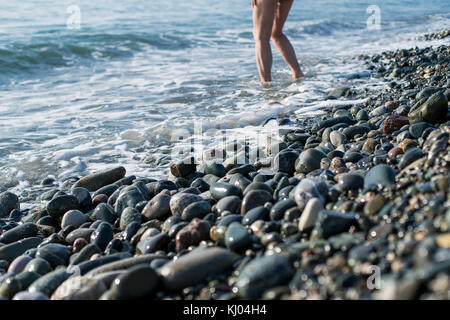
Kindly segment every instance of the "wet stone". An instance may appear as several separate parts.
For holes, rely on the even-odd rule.
[[[383,239],[387,238],[389,234],[391,234],[394,230],[393,226],[390,224],[382,224],[372,228],[369,231],[369,235],[370,239]]]
[[[111,224],[113,224],[117,218],[113,208],[107,204],[103,203],[97,206],[90,217],[94,220],[98,220],[105,221]]]
[[[364,179],[364,188],[368,188],[375,185],[381,185],[384,187],[388,187],[395,183],[395,172],[393,168],[387,165],[381,164],[370,169],[367,173]]]
[[[190,157],[189,156],[188,158],[181,160],[173,162],[169,165],[169,168],[172,174],[176,177],[186,177],[190,175],[191,174],[196,172],[196,166],[194,158]]]
[[[128,270],[123,274],[116,278],[111,286],[111,290],[110,299],[123,300],[135,299],[148,296],[156,290],[159,283],[159,276],[154,270],[154,269],[148,266],[143,265],[141,266],[136,266]]]
[[[241,211],[241,215],[245,215],[246,213],[252,209],[263,205],[267,202],[271,202],[272,200],[272,195],[268,192],[264,190],[252,190],[247,193],[244,198],[242,202]]]
[[[211,226],[209,222],[196,218],[194,218],[191,222],[177,233],[176,238],[176,246],[177,252],[187,248],[192,245],[197,245],[200,241],[209,239],[209,233]]]
[[[338,181],[338,187],[341,191],[356,190],[361,189],[364,185],[364,179],[361,175],[354,173],[346,173],[341,175],[340,174]]]
[[[21,291],[17,293],[16,293],[12,299],[13,300],[24,300],[28,301],[33,300],[49,300],[49,298],[47,296],[40,292],[37,292],[31,293],[27,291]]]
[[[4,244],[7,244],[12,243],[25,238],[33,237],[37,235],[38,230],[37,226],[33,223],[29,222],[22,224],[15,227],[7,231],[0,235],[0,242]]]
[[[72,195],[73,195],[78,199],[79,205],[79,209],[83,212],[85,213],[92,209],[92,200],[90,192],[85,188],[79,187],[72,189]]]
[[[404,169],[405,168],[409,165],[413,163],[415,161],[423,157],[423,153],[421,149],[417,148],[410,148],[402,157],[398,165],[400,170]]]
[[[252,260],[248,265],[244,267],[237,280],[236,285],[240,296],[245,299],[259,299],[263,293],[267,290],[286,283],[292,278],[294,271],[290,265],[288,259],[280,255],[272,255]]]
[[[368,133],[370,130],[367,126],[357,125],[353,126],[351,126],[343,130],[343,133],[348,137],[346,138],[352,139],[357,135],[361,135],[365,133]]]
[[[328,187],[326,183],[322,179],[318,178],[307,178],[302,180],[301,180],[299,184],[294,188],[293,192],[294,198],[297,204],[300,208],[304,208],[308,200],[313,197],[316,197],[323,201],[324,201],[328,192]]]
[[[230,251],[222,248],[199,248],[187,254],[182,256],[176,260],[168,263],[158,270],[161,277],[163,285],[166,290],[180,290],[187,287],[201,283],[210,275],[219,274],[225,271],[231,267],[233,260]]]
[[[114,168],[97,173],[86,176],[82,178],[75,183],[72,188],[83,187],[92,192],[97,190],[102,187],[113,183],[121,179],[125,176],[126,172],[125,168],[121,166]]]
[[[53,268],[59,265],[67,265],[69,258],[69,252],[68,248],[64,245],[55,243],[50,243],[39,248],[36,254],[36,258],[41,258],[47,261]]]
[[[15,209],[20,209],[19,198],[13,193],[9,192],[5,192],[1,194],[0,195],[0,218],[4,217],[9,216],[10,212]]]
[[[70,264],[72,265],[76,265],[83,262],[88,260],[95,254],[101,253],[101,249],[95,244],[92,243],[87,245],[79,252],[80,253],[74,254],[70,257]]]
[[[168,232],[172,226],[173,226],[179,223],[184,222],[180,217],[176,216],[172,216],[168,218],[167,218],[162,225],[161,230],[163,232]],[[151,227],[150,225],[149,227]],[[139,232],[138,233],[139,235]]]
[[[246,188],[243,193],[244,196],[249,192],[253,190],[264,190],[270,193],[271,194],[273,193],[273,189],[267,183],[259,182],[251,182]]]
[[[225,235],[227,228],[223,226],[212,226],[210,230],[210,236],[211,240],[216,241],[223,243],[225,238]]]
[[[292,222],[296,219],[300,218],[302,212],[298,206],[295,206],[285,211],[285,213],[283,218],[285,221]]]
[[[109,223],[105,222],[101,222],[95,230],[91,235],[91,243],[95,244],[102,250],[104,250],[109,242],[112,240],[113,236],[113,231],[112,227]]]
[[[168,234],[170,238],[175,238],[178,232],[182,230],[183,228],[189,224],[189,222],[185,221],[183,222],[181,222],[174,225],[170,228]],[[145,234],[144,232],[144,235],[140,238],[143,238]]]
[[[349,213],[343,213],[335,211],[326,210],[322,210],[319,214],[313,233],[319,239],[326,239],[332,236],[348,231],[351,226],[356,226],[357,224],[356,215]]]
[[[420,123],[416,123],[409,126],[409,132],[411,136],[412,137],[417,139],[417,138],[421,137],[423,133],[427,128],[431,128],[434,127],[430,124],[425,122],[418,122]]]
[[[274,171],[279,172],[284,172],[290,175],[292,175],[295,171],[295,163],[298,157],[298,153],[291,151],[282,151],[278,153],[274,159]]]
[[[108,199],[108,197],[104,194],[97,194],[92,200],[92,205],[95,209],[99,204],[103,203],[107,203]]]
[[[358,111],[355,117],[356,120],[359,121],[367,121],[369,118],[369,116],[366,110],[364,109],[362,109]]]
[[[242,216],[239,214],[230,214],[222,218],[218,221],[217,225],[220,226],[228,227],[231,223],[235,222],[239,222],[242,220]]]
[[[45,192],[41,194],[40,199],[43,201],[48,201],[52,199],[55,194],[60,190],[57,189],[52,189],[50,190]]]
[[[304,142],[311,136],[307,133],[297,133],[291,132],[287,134],[286,137],[288,140],[293,142],[297,141],[302,142]]]
[[[395,147],[390,150],[389,149],[388,156],[390,158],[395,158],[399,155],[404,153],[402,148],[398,147]]]
[[[35,272],[41,275],[47,274],[48,273],[52,271],[52,268],[50,264],[45,260],[41,258],[35,258],[31,260],[30,260],[25,267],[25,270],[31,272]]]
[[[266,221],[270,219],[270,210],[267,208],[263,206],[259,206],[257,207],[252,209],[248,211],[242,219],[242,224],[245,225],[250,225],[256,221],[259,220],[266,220]]]
[[[173,215],[180,217],[181,217],[182,214],[184,209],[189,205],[196,202],[203,201],[203,200],[204,199],[197,195],[186,193],[178,193],[171,197],[171,198],[169,203],[170,209]]]
[[[375,151],[375,147],[377,143],[377,141],[376,140],[372,138],[368,138],[363,145],[362,150],[363,151],[370,153],[373,153]]]
[[[289,209],[298,205],[296,203],[293,199],[285,199],[287,200],[282,200],[275,203],[270,211],[270,219],[273,220],[279,220],[283,219],[285,212]]]
[[[444,233],[446,234],[442,234],[436,237],[436,244],[441,248],[446,248],[446,249],[450,248],[450,233]]]
[[[53,300],[98,300],[99,298],[107,289],[105,281],[103,281],[104,278],[97,277],[93,277],[89,278],[76,275],[74,275],[60,284],[51,296],[50,299]],[[117,274],[112,275],[117,277]]]
[[[346,141],[346,136],[342,133],[338,131],[332,131],[330,134],[330,142],[336,147],[340,145],[345,143]]]
[[[77,210],[69,210],[63,215],[61,224],[61,228],[63,229],[69,226],[72,226],[73,228],[77,228],[82,225],[86,221],[86,217],[81,211]]]
[[[368,215],[373,215],[377,213],[384,206],[385,202],[384,198],[380,195],[377,195],[371,199],[367,202],[366,203],[364,207],[364,213]]]
[[[80,252],[88,243],[86,239],[82,238],[77,238],[73,243],[72,252],[75,253]]]
[[[403,151],[404,152],[406,153],[408,149],[410,149],[417,146],[417,142],[413,141],[415,140],[408,139],[404,139],[399,145],[399,147],[401,147]]]
[[[134,185],[130,186],[128,186],[121,190],[120,194],[115,203],[115,208],[114,206],[115,212],[119,215],[121,215],[123,211],[127,208],[135,208],[138,203],[142,201],[145,201],[145,198],[143,194],[140,190],[138,186]]]
[[[296,171],[300,173],[304,173],[306,174],[312,171],[320,168],[320,160],[323,158],[327,157],[326,154],[316,149],[309,149],[307,150],[302,152],[298,158],[296,164]]]
[[[227,173],[225,168],[222,164],[214,162],[206,166],[204,170],[205,174],[211,174],[216,176],[220,178],[226,175],[226,173]]]
[[[232,213],[239,213],[241,208],[242,200],[237,196],[228,196],[223,198],[218,201],[215,207],[216,210],[219,214],[225,211],[228,211]]]
[[[415,98],[417,99],[415,100],[419,100],[424,98],[428,98],[435,93],[439,91],[439,89],[437,88],[429,87],[425,87],[419,92],[417,94]]]
[[[141,223],[141,216],[140,212],[133,208],[127,207],[122,213],[120,219],[120,228],[121,230],[125,230],[125,229],[130,223],[135,222]]]
[[[58,218],[62,216],[68,211],[72,210],[76,210],[79,208],[79,204],[78,200],[75,196],[71,195],[63,195],[52,199],[48,204],[47,207],[47,211],[51,217],[56,218]]]
[[[183,220],[190,221],[195,218],[202,218],[211,211],[211,206],[209,202],[207,201],[200,201],[198,202],[192,203],[185,208],[182,213],[181,217]]]
[[[391,134],[404,126],[409,124],[409,122],[408,117],[392,115],[386,118],[383,125],[382,132],[385,134]]]
[[[141,240],[136,246],[136,251],[140,253],[141,254],[146,254],[153,253],[159,250],[164,250],[165,252],[168,242],[169,244],[170,239],[167,233],[163,232],[163,233],[158,234],[149,238],[145,240]]]
[[[159,180],[161,181],[152,182],[146,185],[149,190],[151,194],[156,195],[158,194],[165,189],[169,190],[169,191],[173,190],[177,190],[177,187],[175,183],[171,181],[167,180]]]
[[[101,194],[103,194],[109,197],[118,189],[119,189],[119,186],[116,184],[110,184],[103,187],[102,187],[93,193],[94,198],[95,197]]]
[[[437,123],[441,123],[445,121],[448,110],[448,101],[446,96],[441,92],[436,92],[431,96],[422,104],[419,103],[415,105],[408,115],[410,123],[412,124],[420,122],[427,122],[433,124]]]
[[[252,240],[250,232],[243,225],[238,222],[232,222],[228,227],[225,236],[225,243],[228,249],[235,252],[242,252],[246,249],[251,246]]]
[[[51,296],[52,294],[62,282],[63,282],[72,274],[68,272],[67,273],[66,268],[60,268],[48,273],[41,277],[30,285],[27,292],[33,293],[37,293],[39,292],[44,294],[47,296]]]
[[[314,226],[319,214],[323,209],[323,205],[322,201],[317,198],[311,198],[307,203],[300,217],[298,229],[301,231],[305,231]]]
[[[210,186],[205,180],[201,178],[197,178],[191,183],[191,187],[194,187],[198,189],[202,192],[208,191],[210,187]]]
[[[217,182],[212,184],[211,183],[210,189],[211,195],[214,199],[219,200],[225,197],[232,196],[237,196],[241,198],[242,196],[242,190],[236,186],[229,183],[223,182]]]
[[[30,249],[35,248],[42,242],[42,238],[34,237],[30,237],[0,247],[0,260],[5,260],[10,263],[17,257],[21,255]]]
[[[26,255],[22,255],[14,259],[9,266],[7,273],[8,272],[9,273],[18,274],[24,270],[28,262],[33,259],[30,256]]]
[[[340,157],[333,157],[331,161],[329,166],[329,170],[330,170],[334,173],[339,173],[346,172],[347,170],[345,161]]]
[[[361,153],[357,152],[346,152],[343,158],[344,162],[347,162],[356,163],[364,157]]]
[[[369,115],[373,117],[380,116],[386,113],[387,111],[387,110],[386,106],[380,106],[376,108],[369,113]]]
[[[146,205],[142,211],[142,215],[148,220],[156,219],[160,219],[170,214],[170,203],[171,197],[168,195],[160,193],[150,200]]]

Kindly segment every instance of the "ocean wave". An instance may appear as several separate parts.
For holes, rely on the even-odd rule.
[[[164,34],[138,33],[132,33],[112,34],[108,33],[92,34],[83,33],[79,35],[61,35],[57,37],[54,36],[50,38],[43,37],[39,37],[25,43],[21,42],[6,44],[0,47],[0,72],[4,75],[13,75],[19,72],[31,72],[35,70],[45,69],[57,67],[68,67],[76,63],[80,63],[98,60],[106,60],[119,59],[133,56],[137,52],[148,49],[163,50],[183,50],[194,46],[195,42],[181,35],[168,33]]]
[[[289,27],[286,31],[287,34],[292,36],[299,37],[303,37],[304,35],[321,36],[329,36],[339,32],[353,31],[359,29],[363,26],[360,22],[354,21],[347,21],[337,20],[326,19],[317,21],[317,20],[304,21],[298,24],[294,27]]]

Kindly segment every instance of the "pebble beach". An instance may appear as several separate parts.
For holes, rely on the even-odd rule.
[[[162,300],[223,300],[246,299],[281,300],[368,299],[450,299],[450,144],[450,44],[420,48],[409,48],[353,57],[365,64],[368,71],[385,84],[384,88],[371,88],[357,85],[338,88],[324,94],[323,101],[341,101],[333,107],[323,110],[323,115],[307,116],[296,113],[270,120],[289,129],[280,129],[278,139],[271,139],[264,147],[236,142],[232,149],[222,150],[226,161],[210,160],[197,163],[189,158],[172,161],[168,166],[171,173],[164,180],[142,177],[126,170],[120,163],[109,164],[111,168],[85,176],[73,176],[60,180],[50,176],[34,186],[25,200],[8,190],[0,194],[0,298],[11,300],[114,300],[137,299]],[[450,29],[437,33],[421,35],[421,40],[450,39]],[[254,161],[247,155],[255,152],[264,156]]]

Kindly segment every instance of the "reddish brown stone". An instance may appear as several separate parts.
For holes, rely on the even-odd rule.
[[[194,218],[190,223],[179,231],[176,236],[176,248],[177,252],[187,248],[192,245],[197,245],[203,240],[209,239],[210,223],[207,221],[196,218]]]
[[[94,207],[95,208],[98,204],[103,203],[107,203],[108,199],[108,197],[104,194],[98,194],[92,199],[92,203]]]
[[[75,253],[80,252],[82,248],[86,246],[89,243],[83,238],[78,238],[74,241],[73,246],[73,253]]]
[[[391,158],[396,158],[397,156],[398,155],[403,154],[403,149],[400,147],[395,147],[391,149],[388,153],[388,157]]]
[[[338,157],[334,157],[331,161],[329,168],[329,170],[333,172],[335,174],[347,172],[348,170],[346,166],[345,162],[342,158]]]
[[[384,134],[390,134],[398,130],[409,123],[408,117],[401,116],[389,115],[385,120],[382,130]]]

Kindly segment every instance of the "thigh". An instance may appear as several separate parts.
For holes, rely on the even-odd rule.
[[[253,9],[253,15],[254,27],[255,35],[259,37],[266,37],[270,38],[277,8],[278,0],[256,0]]]
[[[281,34],[285,23],[289,14],[291,8],[293,3],[293,0],[279,0],[274,19],[273,28],[273,33],[277,34]]]

